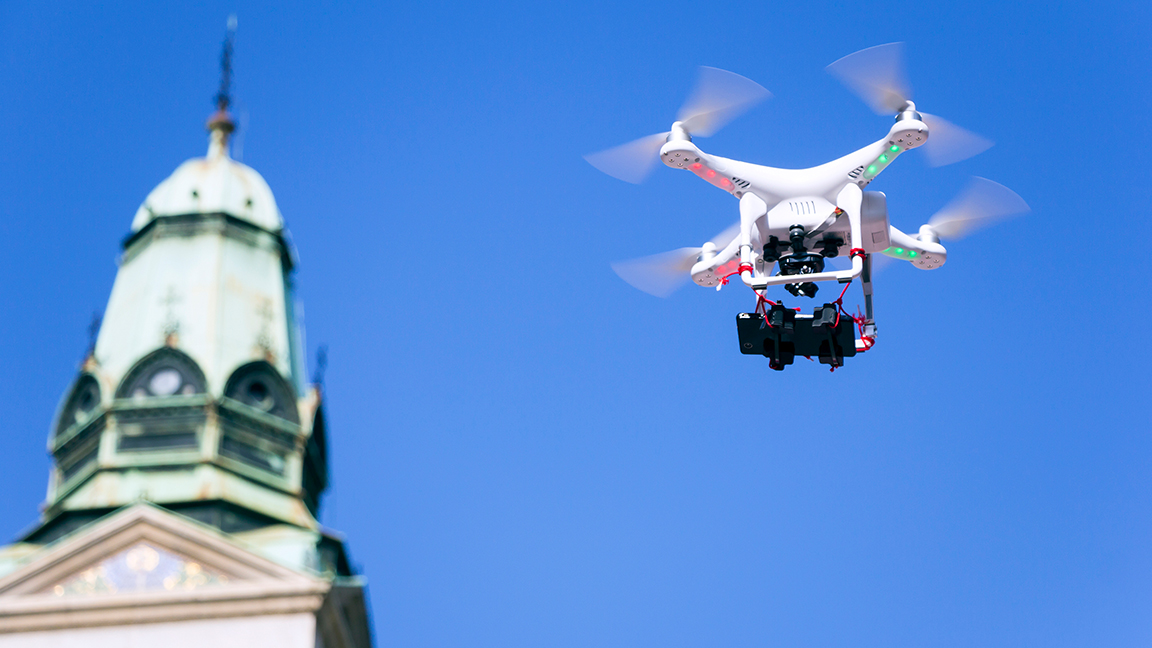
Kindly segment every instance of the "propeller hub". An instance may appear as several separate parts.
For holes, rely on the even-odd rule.
[[[925,224],[919,228],[919,233],[917,237],[921,242],[939,243],[940,239],[938,235],[931,225]]]
[[[923,121],[922,115],[916,111],[913,103],[909,100],[905,109],[898,113],[895,119],[896,122],[906,121],[908,120]]]
[[[691,142],[692,138],[683,121],[675,121],[670,130],[667,141],[686,141]]]

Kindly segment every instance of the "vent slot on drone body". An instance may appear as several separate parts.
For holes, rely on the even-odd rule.
[[[737,186],[742,188],[746,188],[750,186],[750,183],[747,181],[736,177],[732,177],[732,182]]]
[[[810,215],[816,213],[815,201],[797,201],[788,203],[793,214],[798,215]]]

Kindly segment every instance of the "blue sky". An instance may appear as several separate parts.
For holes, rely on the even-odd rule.
[[[354,559],[367,576],[380,646],[1132,646],[1152,643],[1152,421],[1147,409],[1149,195],[1152,8],[1146,3],[655,3],[260,3],[0,5],[0,107],[7,153],[0,158],[0,408],[4,423],[0,537],[11,538],[35,520],[50,468],[44,449],[50,419],[84,352],[89,319],[107,303],[120,242],[145,194],[188,157],[203,155],[225,18],[239,14],[235,91],[242,130],[236,153],[267,178],[296,241],[309,347],[329,345],[328,409],[334,465],[323,521],[347,534]],[[879,138],[889,127],[822,69],[858,48],[905,40],[917,105],[993,139],[996,147],[959,165],[931,169],[919,154],[905,155],[871,186],[886,193],[893,223],[911,232],[976,174],[1008,185],[1027,200],[1034,212],[951,245],[948,266],[928,273],[894,263],[877,280],[878,346],[835,373],[802,360],[781,374],[737,350],[734,315],[753,306],[748,290],[687,288],[662,301],[619,281],[608,263],[699,243],[736,219],[736,201],[694,178],[661,167],[639,187],[615,180],[588,166],[580,156],[667,128],[702,63],[746,74],[776,95],[699,145],[718,155],[789,168],[819,164]]]

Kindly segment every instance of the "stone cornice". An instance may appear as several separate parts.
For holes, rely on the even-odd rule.
[[[246,549],[219,532],[152,505],[142,503],[133,506],[47,546],[22,567],[0,579],[0,633],[225,617],[319,612],[333,587],[327,578],[294,570]],[[200,562],[228,576],[228,583],[190,590],[150,590],[86,596],[80,595],[59,596],[52,591],[53,584],[94,564],[108,556],[143,541]]]

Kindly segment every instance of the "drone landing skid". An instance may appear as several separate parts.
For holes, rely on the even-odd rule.
[[[796,355],[819,358],[820,363],[829,365],[834,369],[844,365],[844,358],[856,355],[855,323],[851,317],[842,317],[836,304],[829,304],[816,308],[812,315],[804,315],[776,303],[763,315],[756,313],[741,313],[736,316],[741,353],[751,355],[762,355],[768,358],[770,368],[780,371],[793,362]]]

